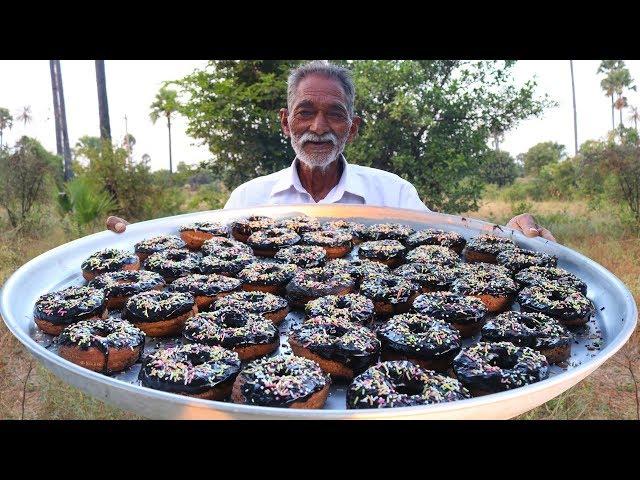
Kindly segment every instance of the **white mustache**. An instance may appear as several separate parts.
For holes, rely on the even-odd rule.
[[[335,146],[338,142],[338,138],[334,133],[328,132],[324,134],[320,135],[310,132],[306,132],[300,136],[299,143],[303,144],[310,141],[315,142],[332,142]]]

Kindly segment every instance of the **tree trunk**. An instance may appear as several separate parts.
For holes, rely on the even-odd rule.
[[[573,62],[571,59],[570,62],[571,79],[572,87],[573,104],[574,122],[574,143],[575,151],[574,155],[577,155],[578,151],[578,147],[577,124],[577,112],[576,105],[575,86],[574,77]]]
[[[611,96],[612,112],[612,130],[615,130],[615,125],[614,108],[614,97],[612,92]]]
[[[622,112],[623,109],[621,107],[619,111],[620,119],[620,127],[622,128],[624,127],[623,123]]]
[[[56,80],[57,85],[60,109],[60,121],[62,142],[64,162],[64,180],[67,181],[73,178],[73,174],[71,162],[71,153],[69,143],[64,96],[63,86],[60,62],[59,60],[55,60]]]
[[[111,140],[111,135],[108,105],[106,85],[105,65],[103,60],[95,60],[96,76],[98,97],[100,124],[100,137],[104,140]]]
[[[171,135],[171,127],[170,116],[171,115],[167,116],[168,125],[169,141],[169,159],[170,169],[170,173],[172,173],[172,154]]]
[[[57,155],[63,158],[62,133],[61,129],[59,97],[57,77],[56,68],[56,64],[54,60],[50,60],[50,67],[53,101],[56,137],[56,147]]]

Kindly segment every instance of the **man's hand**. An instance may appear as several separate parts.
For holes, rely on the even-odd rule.
[[[529,213],[525,213],[514,217],[507,223],[508,227],[518,230],[528,237],[533,237],[540,236],[554,242],[558,242],[549,230],[537,224],[533,216]]]
[[[121,218],[114,216],[110,216],[107,218],[106,225],[107,229],[112,231],[116,233],[122,233],[126,230],[126,226],[130,223]]]

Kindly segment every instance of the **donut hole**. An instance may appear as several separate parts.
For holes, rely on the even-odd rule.
[[[408,330],[412,333],[424,333],[428,331],[430,327],[426,324],[421,322],[413,322],[411,323],[407,323],[407,326]]]
[[[395,388],[396,393],[409,396],[422,395],[424,385],[420,382],[405,382],[401,383],[396,383]]]
[[[503,369],[512,369],[517,363],[515,358],[511,356],[506,356],[496,355],[488,360],[489,365]]]
[[[227,327],[233,328],[237,328],[244,327],[247,323],[246,319],[243,314],[239,312],[235,312],[231,311],[232,312],[226,312],[222,313],[221,318],[223,324]]]

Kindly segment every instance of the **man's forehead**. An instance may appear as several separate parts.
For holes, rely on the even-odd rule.
[[[302,79],[297,87],[294,104],[294,106],[302,102],[338,103],[346,106],[346,96],[341,83],[337,79],[317,74],[312,74]]]

